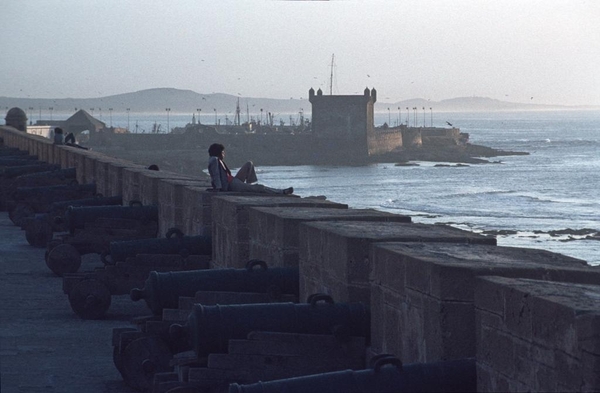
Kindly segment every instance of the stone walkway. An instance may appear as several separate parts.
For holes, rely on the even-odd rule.
[[[130,318],[151,314],[143,302],[133,302],[126,296],[113,296],[111,306],[104,321],[88,321],[80,319],[71,309],[67,297],[62,290],[62,279],[54,275],[47,267],[44,261],[44,249],[34,248],[27,243],[24,231],[13,225],[6,212],[0,212],[0,353],[1,393],[28,392],[84,392],[88,393],[105,392],[135,392],[125,385],[112,360],[112,327],[130,327]],[[102,264],[98,255],[85,256],[81,270],[90,270]]]

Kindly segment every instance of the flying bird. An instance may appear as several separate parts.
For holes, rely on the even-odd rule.
[[[453,125],[453,124],[447,121],[446,122],[447,124],[452,127]]]

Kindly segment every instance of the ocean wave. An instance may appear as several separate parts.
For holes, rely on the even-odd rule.
[[[476,196],[480,195],[482,196],[495,195],[510,194],[516,192],[511,190],[502,190],[492,189],[484,190],[474,189],[469,191],[454,193],[444,195],[445,198],[456,198]]]

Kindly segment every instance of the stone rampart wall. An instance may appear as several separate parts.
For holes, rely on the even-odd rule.
[[[402,133],[398,130],[392,130],[388,131],[380,130],[375,130],[371,133],[370,133],[367,141],[368,147],[368,155],[377,155],[381,154],[388,153],[402,147],[403,145]]]
[[[546,251],[495,246],[495,239],[440,225],[413,224],[405,217],[349,209],[346,205],[311,197],[241,195],[208,192],[209,180],[203,175],[194,178],[163,171],[150,171],[141,166],[91,151],[55,145],[45,138],[20,132],[13,128],[0,126],[0,137],[4,145],[25,150],[42,160],[77,169],[77,178],[82,183],[96,182],[98,191],[106,196],[122,195],[125,200],[139,200],[146,205],[158,205],[160,236],[173,226],[190,235],[211,234],[213,241],[213,267],[242,267],[246,260],[254,257],[267,259],[275,266],[299,266],[301,298],[315,292],[331,293],[336,301],[361,301],[371,305],[371,331],[369,355],[392,352],[406,363],[439,361],[467,357],[477,357],[478,391],[545,390],[600,391],[600,267],[591,267],[582,261]]]

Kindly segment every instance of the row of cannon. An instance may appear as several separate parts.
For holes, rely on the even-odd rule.
[[[25,152],[4,147],[0,151],[0,209],[8,212],[11,221],[25,231],[25,236],[30,246],[45,248],[45,262],[49,269],[63,280],[63,289],[75,314],[84,319],[102,319],[110,309],[112,296],[128,295],[132,301],[144,300],[152,314],[136,321],[137,327],[119,327],[112,330],[113,358],[115,366],[129,386],[141,391],[166,392],[272,392],[329,391],[333,392],[436,391],[474,391],[476,384],[474,359],[428,364],[404,365],[391,354],[375,357],[370,368],[364,369],[365,349],[370,336],[370,307],[361,303],[336,303],[329,295],[315,294],[299,304],[299,269],[270,267],[262,260],[249,260],[244,269],[211,269],[212,240],[210,236],[187,236],[177,229],[171,229],[162,237],[158,237],[159,206],[144,206],[138,201],[128,201],[124,207],[122,196],[104,196],[97,193],[95,184],[78,184],[75,167],[65,169],[39,161]],[[247,346],[258,342],[263,348],[249,357],[259,359],[266,372],[242,372],[233,368],[226,372],[214,364],[239,359],[243,352],[236,352],[235,346]],[[81,273],[82,255],[97,254],[99,265]],[[269,347],[277,347],[279,352],[263,352]]]

